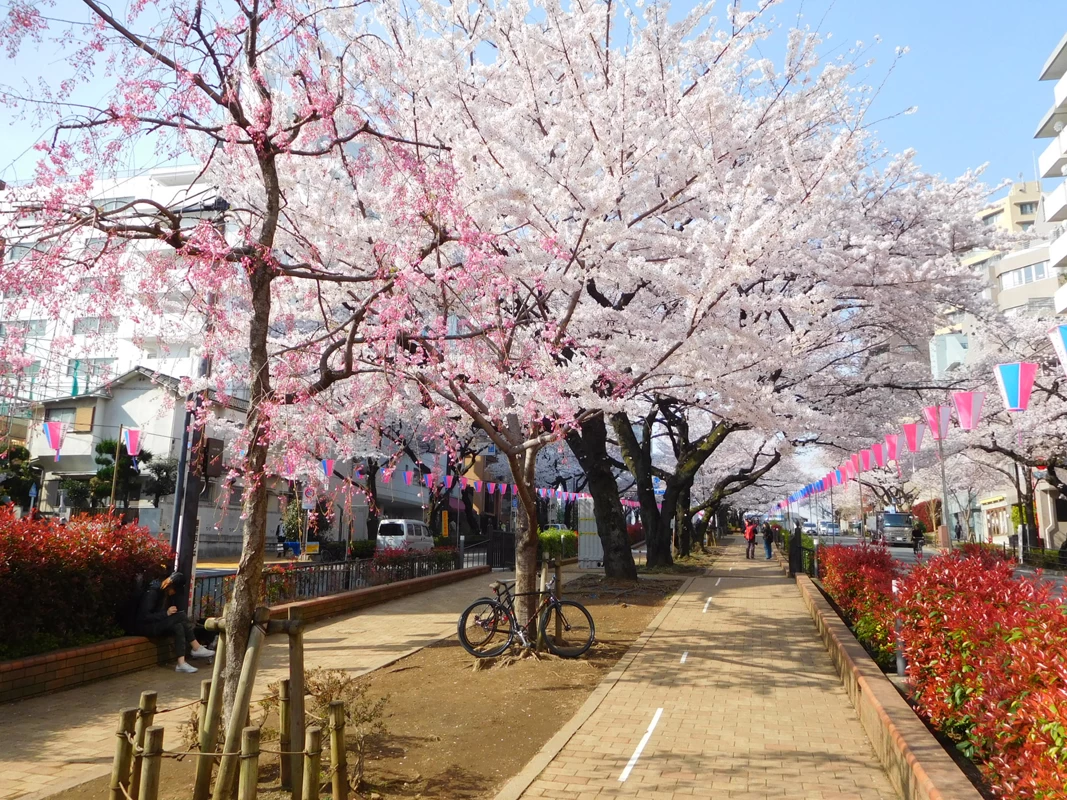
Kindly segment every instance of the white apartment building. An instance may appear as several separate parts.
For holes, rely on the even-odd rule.
[[[1049,253],[1049,263],[1051,269],[1067,269],[1067,181],[1064,177],[1067,173],[1067,34],[1060,41],[1044,65],[1038,79],[1044,81],[1054,81],[1052,108],[1043,116],[1034,138],[1050,140],[1037,161],[1040,176],[1056,183],[1043,195],[1047,220],[1054,226],[1050,236]],[[1067,286],[1057,291],[1055,298],[1055,311],[1062,313],[1067,310]]]
[[[127,277],[129,294],[141,301],[156,300],[163,312],[149,312],[147,302],[143,310],[117,319],[107,319],[94,309],[93,294],[99,290],[90,271],[79,279],[79,293],[85,296],[84,306],[76,304],[60,320],[52,320],[46,310],[22,303],[14,293],[0,302],[0,337],[17,326],[24,338],[22,366],[0,368],[0,394],[9,406],[24,406],[26,402],[79,394],[139,366],[178,378],[196,375],[200,359],[195,345],[203,321],[192,311],[183,286],[158,287],[158,297],[148,298],[138,283],[138,271],[133,267]],[[102,209],[116,209],[136,198],[152,200],[181,213],[191,227],[214,211],[219,200],[213,186],[199,179],[199,166],[161,168],[127,176],[98,180],[94,202]],[[15,262],[42,245],[34,241],[32,227],[7,229],[0,247],[4,259]],[[84,244],[87,254],[102,246],[103,240],[87,234]],[[4,209],[12,187],[0,187],[0,215]],[[141,250],[159,249],[145,244]],[[56,339],[64,342],[62,347],[55,346]],[[131,267],[137,256],[130,255]]]

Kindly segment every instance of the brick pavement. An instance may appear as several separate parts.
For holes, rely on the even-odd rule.
[[[0,706],[0,800],[40,798],[109,772],[114,744],[114,730],[120,708],[136,706],[142,690],[156,690],[160,708],[176,706],[197,700],[201,680],[212,676],[208,667],[193,675],[176,674],[171,664],[60,692]],[[511,578],[506,572],[477,577],[311,625],[305,635],[305,663],[309,667],[343,668],[360,675],[455,633],[458,614],[477,597],[487,594],[490,581]],[[267,684],[287,675],[287,646],[285,636],[269,638],[257,680],[257,698],[266,695]],[[177,724],[187,722],[191,709],[184,708],[155,718],[167,728],[165,746],[172,748],[178,745]]]
[[[695,579],[603,701],[521,797],[584,800],[636,796],[643,800],[712,798],[722,799],[809,798],[821,800],[879,800],[897,797],[876,757],[792,581],[783,578],[777,563],[764,561],[759,547],[756,561],[745,560],[742,546],[733,544],[708,575]],[[625,782],[619,778],[659,710],[663,711]]]

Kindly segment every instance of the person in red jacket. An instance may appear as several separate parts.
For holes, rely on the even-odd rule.
[[[744,531],[744,537],[746,541],[746,559],[755,559],[755,554],[757,527],[754,519],[747,519]]]

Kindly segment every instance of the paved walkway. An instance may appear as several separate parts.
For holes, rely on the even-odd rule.
[[[156,690],[160,707],[175,707],[198,699],[200,680],[211,677],[210,667],[194,675],[176,674],[172,666],[147,670],[37,698],[0,706],[0,800],[46,796],[98,776],[109,774],[114,745],[114,730],[120,709],[137,705],[141,691]],[[344,668],[361,675],[455,633],[458,615],[473,600],[488,593],[490,581],[512,578],[509,573],[493,573],[459,582],[310,626],[305,636],[305,662],[308,667]],[[257,679],[257,697],[265,696],[267,684],[287,675],[287,645],[284,637],[270,637]],[[177,745],[177,724],[188,722],[191,709],[183,708],[155,718],[167,728],[167,746]]]
[[[821,800],[888,799],[897,797],[879,763],[792,581],[784,578],[776,562],[763,561],[761,546],[756,561],[745,560],[742,546],[732,545],[707,576],[695,579],[597,709],[521,797],[584,800],[636,796],[643,800],[723,798],[809,798]],[[643,741],[645,746],[635,761],[632,757]]]

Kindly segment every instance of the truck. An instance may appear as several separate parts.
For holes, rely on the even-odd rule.
[[[912,541],[911,535],[914,519],[912,514],[889,511],[878,511],[873,515],[867,517],[867,529],[875,541],[879,540],[888,545],[911,545]]]

